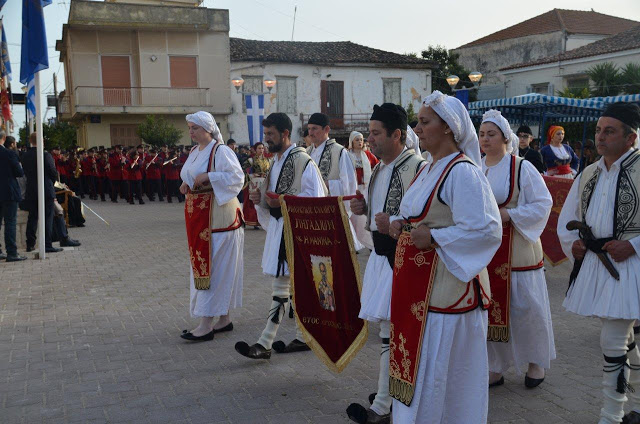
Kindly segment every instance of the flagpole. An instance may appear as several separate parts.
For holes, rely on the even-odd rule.
[[[35,120],[37,140],[37,170],[38,192],[38,239],[39,259],[45,259],[45,236],[45,220],[44,187],[44,156],[43,133],[43,126],[41,110],[40,71],[34,74],[35,96],[35,107],[36,109]]]

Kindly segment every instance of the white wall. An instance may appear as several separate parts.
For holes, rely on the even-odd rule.
[[[568,51],[591,43],[608,37],[604,35],[584,34],[573,34],[568,36],[566,42],[566,46],[565,51]]]
[[[249,75],[263,76],[263,79],[281,76],[297,77],[296,84],[296,114],[289,114],[293,124],[293,142],[299,141],[302,127],[299,115],[320,112],[321,80],[344,82],[344,114],[364,114],[371,113],[374,105],[383,103],[383,78],[401,78],[401,103],[405,108],[412,102],[416,113],[423,97],[431,93],[431,71],[427,69],[406,69],[356,66],[321,66],[298,64],[265,64],[242,62],[231,62],[231,79]],[[248,144],[248,132],[246,115],[242,110],[242,96],[232,88],[232,113],[229,119],[229,133],[240,144]],[[265,116],[273,112],[277,112],[276,87],[265,97]]]

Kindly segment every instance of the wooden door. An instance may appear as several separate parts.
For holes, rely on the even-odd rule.
[[[119,145],[130,146],[130,147],[139,145],[142,142],[137,133],[137,129],[138,125],[134,124],[111,124],[110,126],[111,146]]]
[[[344,81],[321,81],[321,112],[329,116],[331,128],[341,129],[344,128]]]
[[[101,61],[103,96],[103,103],[105,106],[110,105],[120,106],[127,105],[131,105],[131,84],[130,63],[129,56],[102,56]]]

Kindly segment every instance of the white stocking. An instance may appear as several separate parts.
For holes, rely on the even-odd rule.
[[[630,405],[633,411],[640,413],[640,348],[635,343],[635,327],[633,332],[631,333],[628,342],[628,346],[633,348],[629,350],[627,355],[629,360],[630,368],[629,384],[636,390],[627,394]]]
[[[392,403],[392,399],[389,394],[389,350],[390,322],[388,321],[380,321],[380,332],[379,334],[382,340],[378,386],[377,394],[370,409],[380,415],[385,415],[390,413],[390,408]]]
[[[261,335],[257,343],[270,350],[274,341],[280,324],[284,318],[289,296],[289,276],[284,277],[274,278],[272,285],[272,295],[273,297],[266,326]],[[281,299],[279,301],[275,299]]]

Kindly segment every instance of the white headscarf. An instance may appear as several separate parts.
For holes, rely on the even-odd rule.
[[[407,133],[406,142],[405,144],[407,149],[413,149],[416,155],[421,156],[420,148],[419,143],[419,139],[417,135],[410,126],[407,126]]]
[[[453,133],[455,141],[466,156],[467,155],[476,165],[481,166],[481,160],[479,144],[476,132],[467,110],[463,104],[457,98],[446,95],[437,90],[423,99],[423,105],[432,108],[442,120],[446,122],[451,129]]]
[[[500,111],[492,109],[484,113],[482,119],[482,123],[487,122],[491,122],[495,124],[502,132],[504,136],[508,141],[506,152],[513,155],[518,155],[519,140],[512,130],[508,121],[502,116]]]
[[[364,140],[364,138],[362,133],[356,131],[352,131],[350,134],[349,139],[348,149],[350,150],[353,148],[352,143],[355,138],[359,136],[363,138],[363,142]]]
[[[197,125],[201,127],[209,133],[211,133],[214,139],[223,144],[224,144],[224,140],[213,116],[208,112],[204,111],[200,111],[193,114],[186,115],[186,121]]]

